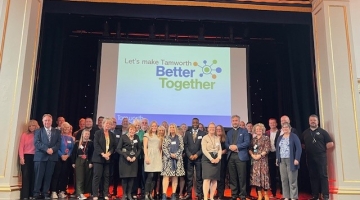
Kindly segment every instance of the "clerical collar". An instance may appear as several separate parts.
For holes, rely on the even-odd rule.
[[[233,128],[235,131],[240,128],[238,127],[234,127]]]

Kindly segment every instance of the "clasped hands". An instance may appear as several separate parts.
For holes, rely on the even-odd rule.
[[[234,152],[238,152],[238,149],[236,145],[231,145],[230,144],[229,149]]]
[[[133,162],[136,160],[136,157],[130,158],[129,155],[126,159],[128,160],[126,161]]]
[[[176,159],[177,159],[177,158],[176,154],[171,153],[170,156],[171,158]]]
[[[211,163],[215,164],[219,163],[220,159],[218,158],[214,158],[216,159],[212,159],[211,162]]]
[[[191,160],[196,160],[198,157],[198,155],[196,154],[192,155],[188,158]]]
[[[48,148],[46,152],[48,153],[46,154],[52,155],[53,153],[53,149],[52,148]]]
[[[106,159],[104,160],[109,160],[110,158],[111,153],[109,152],[105,153],[101,153],[102,157]]]

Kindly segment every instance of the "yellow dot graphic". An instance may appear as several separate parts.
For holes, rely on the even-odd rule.
[[[212,76],[213,79],[216,79],[217,76],[214,74]]]
[[[196,62],[193,63],[194,66],[198,66],[198,63]]]

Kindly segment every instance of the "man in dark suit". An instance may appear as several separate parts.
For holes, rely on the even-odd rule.
[[[194,173],[194,168],[195,166],[196,174],[196,194],[198,198],[198,199],[202,199],[203,193],[202,185],[203,187],[202,179],[201,160],[202,156],[201,143],[203,136],[205,136],[205,132],[199,130],[199,119],[197,118],[193,118],[192,121],[192,129],[186,132],[183,141],[184,141],[185,151],[186,156],[188,160],[187,161],[186,173],[187,179],[187,195],[183,198],[187,199],[192,198],[193,177]]]
[[[232,195],[232,199],[236,200],[239,195],[241,200],[246,200],[246,186],[247,188],[246,181],[246,163],[249,159],[248,151],[248,147],[250,143],[250,136],[245,129],[239,128],[240,122],[240,117],[237,115],[233,115],[231,119],[232,123],[233,129],[229,130],[227,134],[225,145],[228,152],[227,158],[228,162],[229,172],[229,176],[230,178],[229,183]]]
[[[34,142],[35,147],[34,164],[35,177],[34,190],[33,194],[35,198],[40,199],[40,189],[43,188],[41,193],[45,199],[50,199],[48,191],[49,191],[51,181],[55,165],[58,160],[58,150],[61,144],[61,136],[60,131],[56,129],[51,127],[52,123],[52,116],[49,114],[44,114],[42,120],[44,127],[39,129],[35,131]]]

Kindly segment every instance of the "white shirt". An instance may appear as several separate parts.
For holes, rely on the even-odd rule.
[[[275,141],[277,130],[275,132],[271,132],[270,130],[270,137],[271,149],[270,150],[271,152],[275,152],[276,150],[276,141]]]

